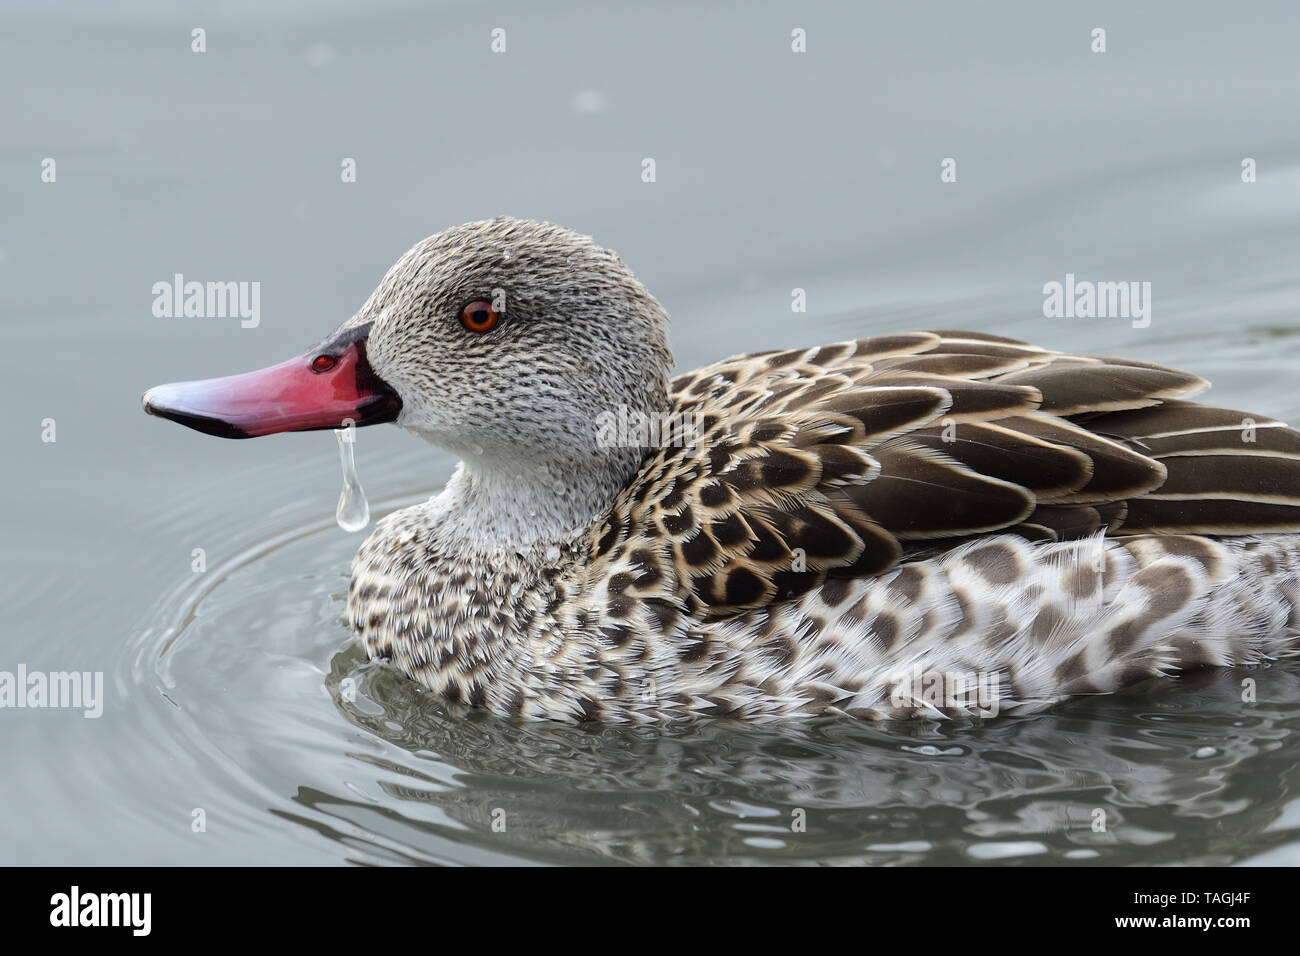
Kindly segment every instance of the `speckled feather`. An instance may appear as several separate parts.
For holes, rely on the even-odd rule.
[[[1292,653],[1300,646],[1300,434],[1277,421],[1186,401],[1208,383],[1191,374],[1139,361],[1061,354],[1001,337],[954,331],[903,333],[811,348],[738,356],[667,381],[666,314],[616,256],[561,227],[514,219],[457,226],[414,247],[349,324],[371,321],[371,363],[404,399],[402,425],[461,456],[462,464],[441,495],[383,519],[355,559],[346,616],[369,650],[436,692],[513,717],[648,721],[712,714],[757,719],[836,713],[868,718],[961,712],[970,708],[914,692],[913,674],[994,675],[999,712],[1031,712],[1073,694],[1099,693],[1190,667],[1255,662]],[[621,405],[637,413],[675,413],[701,424],[699,439],[679,448],[610,448],[595,438],[598,415]],[[454,323],[461,299],[502,289],[512,306],[498,331],[475,337]]]

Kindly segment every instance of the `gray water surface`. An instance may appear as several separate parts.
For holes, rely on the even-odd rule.
[[[362,654],[339,621],[350,558],[360,541],[332,521],[340,480],[333,435],[317,433],[223,442],[141,415],[138,396],[151,384],[257,368],[298,353],[351,314],[402,250],[445,225],[502,214],[558,220],[617,250],[674,315],[673,348],[683,369],[742,350],[809,344],[911,328],[971,327],[1065,349],[1126,354],[1198,371],[1226,406],[1299,421],[1300,103],[1300,9],[1286,2],[1230,9],[1217,4],[713,4],[229,3],[178,10],[163,2],[61,5],[12,0],[0,8],[0,315],[6,338],[0,670],[103,671],[105,712],[0,709],[0,863],[503,863],[507,862],[1300,863],[1300,664],[1217,672],[1066,703],[1047,715],[964,724],[862,725],[839,720],[757,727],[722,720],[654,729],[519,724],[444,703]],[[437,491],[455,463],[393,427],[358,434],[357,462],[376,517]],[[261,321],[154,317],[151,286],[178,273],[199,281],[260,281]],[[1042,285],[1066,277],[1152,283],[1152,320],[1044,318]],[[207,53],[190,52],[193,28],[207,30]],[[790,51],[793,28],[807,30],[807,53]],[[356,159],[357,183],[339,181],[343,159]],[[806,290],[808,312],[791,313],[792,289]],[[506,53],[489,51],[494,27],[506,29]],[[957,160],[957,182],[939,181],[944,158]],[[1090,51],[1095,27],[1107,29],[1107,52]],[[643,158],[656,159],[657,182],[641,182]],[[1243,159],[1255,159],[1258,181],[1242,183]],[[56,182],[41,182],[43,159],[56,160]]]

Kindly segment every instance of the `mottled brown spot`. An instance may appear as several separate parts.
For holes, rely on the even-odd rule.
[[[777,488],[796,486],[803,484],[812,478],[812,470],[808,462],[801,458],[784,451],[772,450],[761,461],[760,467],[763,482],[770,487]]]
[[[1140,629],[1134,621],[1126,620],[1112,627],[1107,636],[1107,645],[1111,657],[1119,657],[1131,649],[1141,635]]]
[[[710,643],[707,637],[696,632],[692,632],[688,637],[686,642],[681,648],[678,653],[679,658],[682,663],[689,664],[697,663],[707,655],[710,647]]]
[[[708,458],[710,465],[711,474],[720,474],[725,472],[732,458],[729,448],[724,445],[719,445],[710,449],[708,453]]]
[[[796,650],[795,645],[789,640],[781,636],[777,636],[761,645],[760,651],[767,656],[773,668],[780,670],[788,668],[794,659]]]
[[[713,521],[710,528],[714,538],[722,548],[734,549],[749,539],[750,533],[749,528],[739,514],[733,514],[725,518]]]
[[[836,363],[851,354],[855,347],[855,343],[838,343],[819,347],[810,361],[820,366],[826,366]]]
[[[712,562],[718,555],[717,546],[709,535],[700,530],[695,536],[682,542],[680,546],[680,554],[689,567],[699,568],[706,566]]]
[[[765,524],[758,520],[750,520],[750,528],[755,537],[750,547],[748,554],[753,560],[767,564],[784,563],[791,559],[791,552]]]
[[[641,605],[646,614],[649,626],[659,633],[667,633],[676,622],[679,616],[679,609],[671,602],[661,598],[647,598],[642,601]]]
[[[750,389],[738,389],[726,404],[727,409],[734,408],[744,405],[753,399],[757,393]]]
[[[887,652],[893,649],[899,637],[900,631],[899,622],[896,616],[889,612],[880,612],[871,623],[871,627],[874,641],[880,651]]]
[[[620,624],[616,625],[603,625],[600,630],[604,644],[611,649],[617,649],[623,647],[632,637],[632,629],[626,625]]]
[[[767,358],[767,363],[770,368],[780,368],[791,364],[797,361],[805,354],[806,350],[800,350],[791,349],[776,352]]]
[[[743,606],[756,602],[763,596],[765,589],[764,581],[747,568],[741,567],[732,569],[726,576],[725,590],[726,604],[733,606]]]
[[[1127,687],[1155,676],[1152,666],[1148,664],[1132,663],[1121,668],[1116,675],[1116,687]]]
[[[955,637],[970,629],[973,623],[972,607],[970,602],[961,589],[955,588],[949,593],[957,608],[957,617],[954,629],[949,637]]]
[[[644,566],[635,579],[635,583],[638,588],[645,590],[651,589],[660,582],[663,576],[662,572],[657,565],[652,564]]]
[[[969,559],[977,572],[993,585],[1009,585],[1016,581],[1021,573],[1019,557],[1015,549],[1004,541],[982,547],[970,554]]]
[[[1096,570],[1084,564],[1073,567],[1065,576],[1064,587],[1067,594],[1075,598],[1085,598],[1093,596],[1101,584],[1101,577]]]
[[[750,436],[753,442],[769,442],[784,438],[788,431],[788,426],[773,420],[765,420],[758,423],[753,429]]]
[[[898,595],[909,604],[915,602],[922,592],[924,581],[924,576],[922,571],[915,567],[902,567],[887,585],[887,590]]]
[[[988,631],[983,641],[984,645],[991,649],[998,648],[1017,633],[1016,628],[1008,622],[1003,621]]]
[[[834,560],[844,560],[861,547],[861,542],[842,525],[826,516],[806,506],[791,514],[789,527],[785,539],[790,547],[803,549],[808,558],[827,561]]]
[[[773,600],[778,602],[788,600],[805,593],[817,584],[820,576],[813,572],[803,572],[783,571],[773,574],[772,579],[774,587]]]
[[[612,548],[617,539],[618,533],[618,529],[611,525],[606,525],[597,545],[597,552],[602,554]]]
[[[732,491],[727,485],[716,482],[712,482],[702,486],[698,493],[699,500],[704,506],[714,509],[722,508],[731,503],[734,498]]]
[[[1194,581],[1186,568],[1175,564],[1155,564],[1144,569],[1134,577],[1133,583],[1147,590],[1149,600],[1145,616],[1157,619],[1163,619],[1183,610],[1193,599],[1195,592]]]
[[[1039,643],[1045,643],[1053,638],[1064,621],[1064,618],[1059,609],[1052,605],[1048,605],[1040,608],[1035,615],[1030,628],[1030,635],[1033,640]]]
[[[617,595],[610,602],[608,606],[608,615],[617,620],[625,619],[630,615],[633,604],[632,599],[625,595]]]
[[[1102,585],[1103,589],[1109,589],[1116,581],[1122,567],[1121,562],[1117,555],[1108,550],[1105,552],[1104,565],[1102,577]]]
[[[818,595],[827,606],[836,607],[845,601],[851,591],[852,583],[849,579],[829,577],[824,582],[819,590]]]
[[[1200,563],[1211,576],[1217,576],[1221,566],[1220,553],[1213,542],[1202,538],[1186,535],[1170,535],[1157,538],[1164,553],[1190,558]]]
[[[754,491],[763,487],[763,482],[761,470],[753,461],[743,461],[734,470],[730,472],[724,480],[735,490],[743,494]]]
[[[1057,682],[1063,685],[1081,678],[1086,673],[1086,654],[1083,650],[1074,654],[1058,667],[1056,673]]]
[[[696,525],[695,517],[691,508],[688,506],[683,508],[680,514],[665,514],[661,519],[662,526],[666,534],[671,537],[678,537],[687,533]]]

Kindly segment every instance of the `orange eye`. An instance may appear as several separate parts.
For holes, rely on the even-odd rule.
[[[460,322],[467,330],[477,333],[485,333],[494,328],[499,322],[500,315],[493,307],[491,302],[487,300],[475,300],[465,305],[460,312]]]
[[[320,354],[313,359],[310,367],[314,372],[321,373],[328,371],[334,368],[337,360],[334,356],[326,354]]]

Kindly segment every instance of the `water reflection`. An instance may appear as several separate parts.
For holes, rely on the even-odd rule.
[[[1270,829],[1300,785],[1295,745],[1285,742],[1295,726],[1300,680],[1292,667],[1201,674],[1176,683],[1157,681],[1115,697],[1072,701],[1050,714],[980,723],[871,726],[836,719],[763,726],[716,720],[663,728],[573,727],[505,720],[433,697],[388,667],[369,663],[350,646],[333,655],[327,683],[336,706],[353,724],[401,749],[401,760],[352,753],[378,789],[365,799],[301,788],[294,801],[372,835],[368,851],[376,859],[434,860],[420,849],[433,837],[472,846],[485,853],[537,860],[581,862],[816,862],[850,864],[1037,862],[1130,863],[1228,863],[1295,838],[1294,828]],[[1242,675],[1256,678],[1263,689],[1260,704],[1240,703]],[[359,849],[355,832],[328,834]]]

